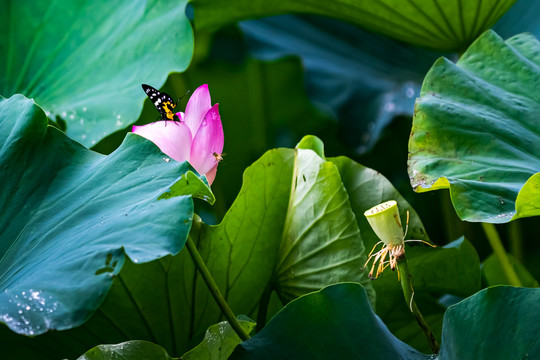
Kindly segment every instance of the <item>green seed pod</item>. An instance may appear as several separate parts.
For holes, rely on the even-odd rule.
[[[398,209],[397,202],[393,200],[391,200],[378,205],[377,205],[366,211],[364,214],[373,230],[380,239],[387,245],[395,246],[404,244],[404,235]]]

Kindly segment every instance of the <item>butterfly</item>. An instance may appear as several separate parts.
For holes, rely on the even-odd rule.
[[[171,96],[166,93],[158,91],[158,90],[151,86],[146,84],[141,84],[142,87],[148,97],[152,102],[159,112],[161,116],[161,120],[170,120],[175,121],[179,120],[175,113],[173,111],[177,104],[180,99],[176,102],[174,102]]]

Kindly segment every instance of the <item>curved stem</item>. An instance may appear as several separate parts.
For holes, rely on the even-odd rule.
[[[522,284],[510,262],[497,231],[494,225],[490,223],[482,223],[483,229],[492,248],[498,259],[509,282],[511,286],[521,287]]]
[[[414,300],[414,290],[412,286],[411,275],[409,271],[407,260],[404,249],[397,258],[397,266],[405,300],[409,309],[423,332],[432,351],[437,354],[439,351],[439,345],[430,327],[423,317]]]
[[[186,244],[188,250],[195,264],[216,302],[222,311],[225,317],[233,329],[242,340],[243,341],[250,339],[249,335],[241,326],[219,289],[203,260],[195,244],[189,235]]]
[[[511,221],[508,225],[509,248],[510,252],[518,261],[523,262],[523,238],[521,226],[518,221]]]
[[[271,295],[273,290],[272,284],[270,282],[265,289],[261,297],[261,301],[260,301],[257,319],[257,326],[256,331],[259,332],[266,324],[268,309],[269,304]]]

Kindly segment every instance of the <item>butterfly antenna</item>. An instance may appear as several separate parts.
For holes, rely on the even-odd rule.
[[[187,90],[185,94],[180,97],[175,104],[175,107],[178,103],[178,102],[186,96],[191,92],[191,90]]]

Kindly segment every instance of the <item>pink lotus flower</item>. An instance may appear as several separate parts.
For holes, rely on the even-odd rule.
[[[167,155],[177,161],[188,161],[200,175],[206,175],[209,185],[214,181],[219,163],[222,159],[222,152],[224,144],[224,135],[217,103],[212,107],[208,85],[204,84],[195,90],[188,102],[184,113],[180,112],[176,114],[181,121],[159,121],[141,126],[133,126],[132,132],[151,140]]]

